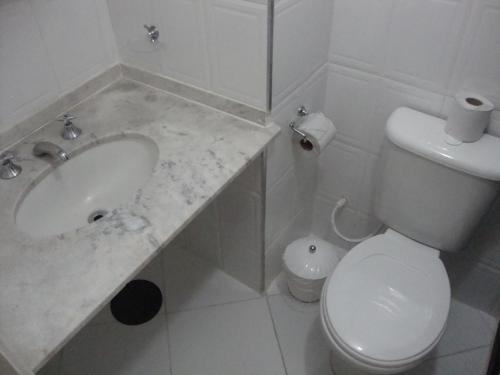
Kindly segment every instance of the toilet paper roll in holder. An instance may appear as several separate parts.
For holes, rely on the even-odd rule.
[[[306,134],[297,128],[298,124],[303,121],[304,117],[306,117],[309,113],[308,109],[302,105],[297,109],[297,114],[296,118],[289,123],[289,127],[293,132],[301,137],[300,144],[303,149],[309,151],[313,150],[313,144],[308,138]]]

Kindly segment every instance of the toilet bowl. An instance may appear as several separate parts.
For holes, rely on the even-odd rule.
[[[340,262],[326,282],[322,293],[320,313],[323,331],[332,351],[331,364],[336,375],[373,374],[393,374],[414,368],[437,345],[445,329],[450,303],[450,285],[446,271],[439,257],[439,251],[410,239],[390,229],[385,233],[371,238],[354,247]]]
[[[331,364],[336,375],[375,374],[395,374],[415,367],[438,343],[445,329],[450,303],[450,286],[446,271],[439,257],[440,251],[455,252],[463,247],[499,192],[500,164],[493,162],[500,159],[500,139],[485,134],[478,142],[452,147],[447,143],[445,129],[446,121],[408,108],[397,108],[387,120],[385,139],[379,158],[373,203],[373,214],[390,229],[386,232],[363,241],[352,249],[341,261],[325,283],[322,293],[320,311],[323,330],[332,350]]]

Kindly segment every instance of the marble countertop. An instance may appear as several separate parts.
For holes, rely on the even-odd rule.
[[[4,344],[29,368],[36,370],[84,325],[178,233],[199,211],[261,152],[278,131],[276,126],[263,127],[216,110],[132,81],[122,79],[70,110],[78,117],[77,124],[85,131],[81,137],[71,142],[60,138],[61,122],[52,122],[13,147],[23,168],[22,174],[14,180],[0,181],[0,326],[0,335]],[[148,183],[125,205],[117,208],[108,216],[98,222],[61,235],[36,239],[20,231],[15,224],[15,212],[23,193],[52,167],[45,161],[31,156],[34,143],[43,140],[52,141],[70,152],[95,144],[108,137],[121,137],[129,134],[147,136],[156,142],[159,150],[159,160]]]

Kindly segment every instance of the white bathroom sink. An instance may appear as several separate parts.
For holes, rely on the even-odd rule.
[[[151,176],[158,159],[158,149],[155,143],[148,138],[136,136],[111,140],[73,154],[70,160],[61,164],[44,177],[29,190],[19,204],[16,211],[16,224],[23,231],[34,237],[43,237],[60,234],[82,227],[98,220],[119,206],[133,200],[136,192],[145,185]]]

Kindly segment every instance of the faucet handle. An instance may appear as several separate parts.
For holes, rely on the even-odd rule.
[[[71,121],[77,118],[77,117],[69,113],[65,113],[57,118],[57,121],[62,122],[64,122],[65,125],[71,123]]]
[[[62,133],[62,137],[67,140],[72,140],[78,138],[81,134],[81,129],[73,124],[72,120],[76,119],[77,117],[71,114],[67,113],[65,113],[57,119],[59,121],[64,123],[64,127]]]
[[[16,155],[13,151],[6,151],[0,155],[0,164],[3,164],[8,161],[12,161],[15,159]]]
[[[6,151],[0,155],[0,179],[11,179],[19,175],[22,171],[22,167],[14,163],[16,155],[13,151]]]

